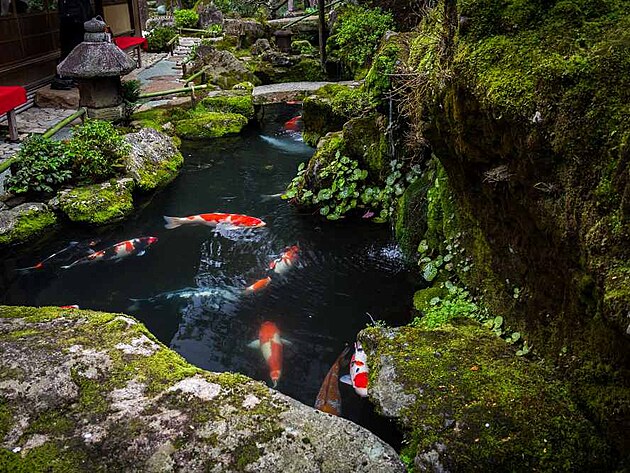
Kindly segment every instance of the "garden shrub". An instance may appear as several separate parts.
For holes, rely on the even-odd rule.
[[[148,48],[150,52],[166,52],[167,44],[177,33],[175,29],[171,27],[157,27],[150,32],[146,37],[148,44]]]
[[[46,193],[53,192],[71,179],[72,175],[70,168],[69,158],[65,153],[65,148],[63,143],[35,135],[28,139],[17,153],[15,162],[12,167],[12,175],[6,179],[5,186],[6,191],[16,194],[31,193]]]
[[[391,14],[385,13],[379,8],[371,9],[360,6],[350,5],[339,14],[339,24],[334,35],[329,40],[331,50],[353,71],[357,71],[366,67],[377,49],[380,39],[386,31],[394,29],[394,23]]]
[[[187,9],[182,9],[174,12],[174,23],[177,28],[195,28],[197,25],[199,20],[199,16],[196,11]]]
[[[123,166],[123,159],[128,150],[129,146],[111,123],[98,120],[87,120],[84,124],[74,128],[72,140],[67,145],[67,155],[71,158],[75,179],[81,183],[98,182],[113,176],[118,173]]]

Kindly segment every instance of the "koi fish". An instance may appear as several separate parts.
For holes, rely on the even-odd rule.
[[[302,104],[302,102],[300,101],[295,100],[292,100],[285,102],[287,105],[295,105]]]
[[[297,245],[293,245],[283,252],[280,257],[270,262],[269,269],[273,270],[276,274],[281,274],[285,272],[290,269],[297,260],[299,251],[299,247]]]
[[[44,263],[65,252],[77,246],[80,243],[76,241],[71,241],[66,247],[54,253],[42,260],[40,262],[33,266],[22,268],[15,269],[20,272],[27,272],[33,270],[39,270],[44,268]]]
[[[260,350],[269,368],[269,375],[275,389],[282,373],[282,362],[283,344],[290,345],[290,341],[281,338],[278,327],[272,322],[264,321],[259,330],[259,338],[249,343],[248,347]]]
[[[79,305],[67,305],[63,306],[59,306],[60,309],[78,309],[80,308]]]
[[[333,364],[324,379],[316,399],[314,407],[319,410],[333,415],[340,416],[341,414],[341,398],[338,384],[340,367],[342,361],[349,351],[351,347],[346,347]]]
[[[299,131],[300,124],[299,124],[302,118],[301,115],[299,115],[287,121],[284,125],[284,126],[286,130],[295,131]]]
[[[138,310],[142,303],[149,303],[159,305],[167,301],[184,301],[196,298],[205,299],[215,298],[228,302],[235,302],[238,300],[233,291],[215,288],[195,288],[191,287],[167,292],[160,293],[151,297],[143,299],[130,299],[133,303],[127,310]]]
[[[359,342],[355,342],[355,351],[351,359],[350,366],[350,375],[345,375],[339,380],[344,383],[351,385],[359,396],[363,397],[367,397],[368,379],[368,373],[367,358],[362,346]]]
[[[151,236],[145,237],[137,238],[120,242],[103,250],[91,254],[77,260],[66,266],[61,266],[62,269],[68,269],[77,265],[99,261],[119,260],[125,257],[134,255],[139,256],[143,256],[147,248],[158,240],[156,237]]]
[[[245,292],[248,293],[252,293],[257,292],[263,289],[269,285],[271,281],[271,277],[267,277],[258,280],[251,285],[246,288],[245,287]]]
[[[170,229],[176,228],[182,225],[204,225],[213,227],[222,224],[237,227],[241,227],[256,228],[266,226],[265,222],[257,218],[245,215],[224,213],[207,213],[183,217],[173,217],[165,216],[163,217],[166,222],[165,228]]]

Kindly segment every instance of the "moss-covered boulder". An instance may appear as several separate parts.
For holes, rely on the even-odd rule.
[[[56,224],[57,220],[55,215],[46,204],[38,203],[25,203],[11,209],[7,209],[0,211],[0,246],[5,245],[24,242],[42,236],[44,230]]]
[[[224,89],[231,89],[234,85],[244,82],[250,82],[256,85],[260,83],[257,77],[247,68],[245,64],[232,53],[230,51],[218,49],[213,46],[201,45],[196,50],[196,58],[194,62],[187,70],[191,74],[196,72],[204,68],[208,83],[214,84]]]
[[[125,136],[125,141],[130,144],[130,151],[126,160],[126,171],[134,180],[137,189],[144,191],[150,191],[164,186],[175,178],[183,163],[183,158],[170,137],[151,128],[144,128],[139,131]]]
[[[369,172],[374,181],[378,182],[382,182],[390,170],[389,165],[390,154],[388,150],[387,123],[387,118],[381,114],[375,114],[365,117],[352,118],[343,125],[343,133],[347,148],[348,153],[352,156],[357,158]]]
[[[364,429],[348,421],[316,411],[240,374],[207,372],[188,364],[183,358],[160,343],[136,320],[126,315],[54,308],[2,307],[0,312],[0,468],[4,471],[44,472],[145,471],[238,471],[261,472],[284,471],[324,472],[403,472],[404,468],[393,449]]]
[[[303,137],[305,142],[311,146],[315,146],[319,138],[329,132],[341,130],[344,123],[353,117],[360,116],[373,105],[369,96],[360,88],[334,84],[330,84],[319,89],[316,93],[304,98],[302,115],[303,125]]]
[[[174,130],[177,135],[186,139],[196,140],[212,138],[238,134],[248,124],[248,119],[243,115],[232,113],[207,112],[205,113],[197,113],[193,117],[174,122]]]
[[[397,418],[406,431],[406,446],[402,451],[412,471],[605,471],[611,467],[610,449],[599,435],[597,430],[581,413],[569,397],[567,387],[554,379],[553,373],[543,365],[515,356],[513,348],[474,321],[458,318],[451,324],[432,330],[409,327],[397,329],[367,328],[360,333],[359,338],[367,354],[370,371],[369,397],[383,414]]]
[[[107,182],[61,191],[57,197],[57,207],[73,222],[94,225],[102,225],[122,220],[134,210],[132,193],[135,186],[134,180],[130,178],[122,178],[120,179],[113,179]]]
[[[233,91],[235,92],[214,94],[201,100],[201,106],[205,109],[212,112],[230,113],[234,113],[242,115],[251,120],[254,116],[254,107],[251,93],[242,92],[240,94],[238,90]]]

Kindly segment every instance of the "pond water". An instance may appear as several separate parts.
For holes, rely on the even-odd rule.
[[[57,231],[39,244],[0,253],[0,283],[3,288],[1,304],[43,306],[76,304],[83,308],[128,313],[140,319],[158,338],[196,365],[212,371],[235,371],[269,383],[268,370],[260,352],[246,345],[256,338],[262,321],[274,321],[291,344],[285,348],[283,374],[276,389],[312,406],[324,376],[340,352],[370,320],[366,312],[393,325],[408,323],[413,283],[387,226],[367,222],[335,223],[322,221],[317,215],[303,214],[278,197],[293,176],[299,163],[307,161],[314,151],[299,140],[299,134],[286,131],[283,123],[299,114],[299,105],[267,108],[262,128],[249,130],[244,136],[205,143],[183,143],[185,163],[182,173],[169,187],[144,202],[144,206],[127,221],[96,230],[76,229]],[[50,268],[23,273],[15,269],[32,265],[71,242],[99,240],[96,250],[123,240],[148,235],[160,238],[142,257],[129,257],[117,263],[104,262],[59,269],[85,253],[79,245],[50,261]],[[240,213],[262,218],[268,226],[249,230],[214,229],[202,226],[184,226],[167,231],[162,215],[185,216],[209,212]],[[377,422],[368,402],[357,397],[349,386],[341,385],[344,416],[375,430],[386,440],[396,443],[392,429]],[[243,294],[244,287],[269,274],[268,264],[287,246],[300,244],[299,262],[283,276],[274,275],[268,288],[254,294]],[[205,291],[195,295],[166,296],[186,288]]]

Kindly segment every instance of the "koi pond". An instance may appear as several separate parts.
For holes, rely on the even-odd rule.
[[[370,320],[367,313],[394,326],[408,322],[414,284],[387,225],[364,222],[325,222],[318,215],[302,214],[279,197],[295,174],[297,166],[311,156],[314,150],[301,142],[299,134],[285,129],[283,124],[300,113],[299,105],[267,107],[263,125],[238,137],[201,143],[185,142],[181,148],[186,162],[177,180],[145,202],[141,210],[122,223],[98,229],[65,229],[36,244],[0,254],[0,303],[12,305],[71,305],[111,312],[125,312],[138,318],[161,340],[196,365],[209,370],[239,372],[270,384],[269,371],[259,350],[248,348],[248,343],[257,338],[262,321],[273,321],[291,344],[284,347],[284,366],[276,389],[312,407],[324,377],[341,351]],[[239,213],[261,218],[267,225],[261,228],[243,229],[186,225],[168,230],[162,216],[187,216],[209,212]],[[159,239],[140,257],[133,256],[114,262],[99,262],[60,269],[86,254],[89,241],[97,251],[120,241],[143,236],[154,236]],[[372,429],[390,443],[397,443],[393,432],[372,414],[370,402],[357,396],[351,387],[341,384],[343,416]],[[287,247],[298,244],[300,249],[298,262],[281,276],[269,271],[269,264]],[[19,271],[68,246],[70,241],[80,242],[50,261],[49,267],[38,271]],[[245,287],[266,276],[273,276],[269,286],[247,295]],[[347,373],[347,365],[341,367],[341,374]]]

